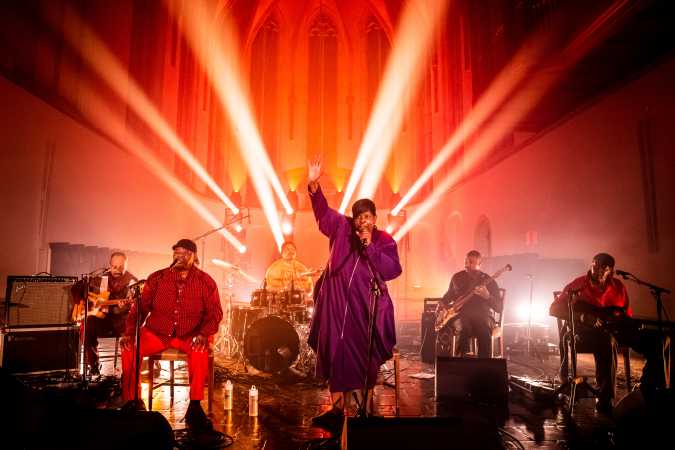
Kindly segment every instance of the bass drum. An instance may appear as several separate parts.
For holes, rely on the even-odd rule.
[[[265,315],[265,308],[257,308],[242,306],[232,308],[231,324],[230,328],[231,334],[237,341],[241,342],[244,338],[245,330],[254,322]]]
[[[264,372],[275,373],[289,368],[298,357],[300,344],[299,337],[296,331],[290,323],[276,316],[268,316],[257,320],[251,324],[246,331],[244,342],[244,354],[246,358],[253,367]]]

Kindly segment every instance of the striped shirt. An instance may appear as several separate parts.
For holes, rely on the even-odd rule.
[[[160,337],[167,337],[188,338],[198,335],[210,336],[217,332],[219,323],[223,316],[218,290],[215,281],[205,272],[193,266],[184,280],[179,272],[166,268],[153,273],[148,278],[141,295],[141,324],[147,318],[145,325],[148,329]],[[137,312],[135,303],[131,309],[126,324],[126,336],[134,335]]]

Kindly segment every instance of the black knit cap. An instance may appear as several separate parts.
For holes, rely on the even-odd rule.
[[[358,199],[352,206],[352,217],[357,218],[361,214],[365,212],[370,211],[374,215],[376,215],[376,208],[375,204],[372,200],[368,199]]]
[[[613,268],[614,268],[615,264],[615,259],[610,255],[606,253],[599,253],[593,257],[593,261],[600,267],[604,267],[607,266]]]
[[[194,241],[184,238],[185,239],[181,239],[171,248],[174,250],[179,247],[183,248],[192,252],[195,253],[197,252],[197,247]]]

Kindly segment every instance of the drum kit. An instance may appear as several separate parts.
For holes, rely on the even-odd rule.
[[[222,352],[227,356],[243,363],[245,369],[249,364],[259,371],[270,373],[277,373],[290,369],[305,375],[313,375],[316,358],[307,344],[310,323],[313,311],[313,301],[305,290],[293,289],[275,291],[262,288],[252,292],[250,304],[233,305],[231,295],[228,304],[228,313],[220,332],[220,337],[216,343],[216,350]],[[322,271],[308,271],[298,275],[303,277],[318,276]]]

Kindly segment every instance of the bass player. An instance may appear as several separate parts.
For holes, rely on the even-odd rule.
[[[456,273],[452,276],[449,287],[441,301],[442,308],[448,308],[456,300],[472,293],[455,318],[449,324],[459,336],[459,352],[462,357],[468,352],[470,339],[476,336],[478,345],[477,356],[483,358],[490,358],[492,353],[491,334],[494,323],[490,309],[501,313],[503,306],[498,286],[494,279],[480,270],[482,259],[480,252],[472,250],[467,253],[465,260],[465,270]]]

